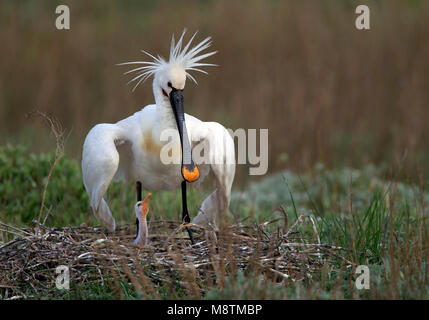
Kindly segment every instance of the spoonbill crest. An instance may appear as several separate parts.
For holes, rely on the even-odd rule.
[[[217,52],[201,53],[212,44],[210,36],[190,48],[196,32],[184,46],[185,29],[178,42],[172,37],[169,60],[142,51],[154,60],[127,62],[119,65],[136,65],[137,67],[124,73],[134,73],[138,74],[129,82],[135,82],[134,90],[147,79],[153,76],[153,92],[156,104],[148,105],[129,117],[114,124],[97,124],[89,132],[83,145],[82,164],[83,182],[90,199],[90,204],[94,214],[108,230],[115,231],[116,225],[110,209],[103,197],[111,181],[133,181],[136,185],[137,201],[141,201],[142,187],[149,190],[173,190],[181,185],[182,199],[182,222],[190,222],[186,193],[187,184],[199,180],[200,183],[212,168],[217,188],[203,201],[197,216],[191,221],[196,224],[213,223],[228,210],[232,185],[235,173],[235,152],[233,139],[229,133],[221,124],[214,122],[204,122],[190,115],[184,113],[184,90],[187,77],[197,84],[195,78],[188,72],[192,71],[206,73],[201,67],[214,65],[200,61],[213,55]],[[175,161],[166,164],[161,160],[160,153],[166,142],[160,137],[165,130],[172,132],[172,141],[177,141],[172,147],[172,154],[180,157]],[[193,159],[192,151],[203,146],[205,161]],[[192,243],[192,232],[187,228]]]

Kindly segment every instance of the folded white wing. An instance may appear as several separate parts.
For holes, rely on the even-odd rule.
[[[98,124],[91,129],[86,138],[83,146],[82,161],[82,168],[83,182],[90,199],[90,204],[94,214],[110,231],[114,231],[116,227],[115,221],[108,206],[103,197],[110,183],[118,170],[119,160],[119,154],[117,150],[117,144],[124,143],[123,138],[122,129],[118,126],[114,124]]]
[[[202,204],[198,214],[191,223],[200,224],[204,224],[209,222],[214,223],[224,216],[227,212],[229,206],[231,194],[231,189],[235,173],[235,151],[233,139],[227,130],[221,124],[214,122],[203,122],[201,126],[191,134],[194,136],[200,135],[200,139],[204,141],[207,145],[208,151],[208,157],[205,157],[209,162],[211,168],[215,176],[217,189],[207,197]]]

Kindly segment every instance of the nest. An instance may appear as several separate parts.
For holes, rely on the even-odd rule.
[[[103,228],[83,226],[78,227],[50,228],[35,221],[35,228],[18,228],[2,224],[2,230],[13,234],[15,239],[0,245],[0,295],[4,298],[28,298],[49,293],[58,294],[55,284],[56,268],[61,265],[69,267],[70,282],[74,284],[97,284],[102,285],[121,279],[133,285],[137,291],[150,293],[156,298],[160,287],[171,286],[172,290],[178,286],[191,296],[202,297],[207,289],[222,285],[223,279],[235,270],[242,269],[254,271],[280,284],[285,281],[297,281],[310,280],[327,264],[340,260],[348,266],[352,263],[343,257],[344,248],[321,244],[314,222],[310,216],[301,215],[297,221],[287,230],[278,226],[276,231],[267,232],[268,226],[276,221],[250,225],[238,224],[216,230],[211,227],[203,227],[190,224],[184,225],[177,221],[151,221],[149,226],[150,242],[148,246],[142,248],[132,244],[135,237],[135,225],[121,225],[115,233],[108,234]],[[315,241],[304,238],[297,229],[305,220],[312,222]],[[195,244],[193,246],[184,231],[187,226],[194,231]],[[33,295],[28,296],[29,286]]]

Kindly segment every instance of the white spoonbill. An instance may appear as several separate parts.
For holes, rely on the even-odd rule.
[[[211,45],[211,38],[208,37],[190,49],[195,33],[184,47],[183,45],[185,30],[176,45],[173,35],[171,43],[170,56],[168,61],[160,56],[155,57],[144,51],[154,61],[139,61],[122,63],[140,66],[125,73],[138,73],[130,82],[137,81],[134,89],[147,78],[153,76],[153,92],[156,103],[145,107],[133,115],[114,124],[97,124],[90,130],[83,145],[82,164],[83,181],[90,199],[90,205],[95,215],[109,231],[114,231],[116,227],[115,221],[108,206],[103,197],[111,181],[123,180],[136,182],[137,200],[141,201],[141,187],[150,190],[171,190],[181,185],[182,197],[182,218],[184,222],[190,222],[186,199],[186,188],[188,183],[198,180],[202,181],[211,167],[216,181],[216,188],[203,202],[198,214],[192,221],[196,224],[214,222],[228,210],[235,171],[235,152],[233,138],[223,126],[215,122],[204,122],[190,115],[184,113],[184,103],[183,92],[187,78],[196,81],[189,71],[206,72],[198,68],[213,65],[199,62],[217,52],[201,53]],[[169,164],[162,160],[161,153],[167,142],[160,136],[168,131],[171,138],[168,142],[171,148],[173,161]],[[197,147],[204,152],[204,162],[201,156],[194,161],[192,153]],[[188,230],[192,242],[192,233]]]
[[[143,201],[138,201],[135,206],[135,210],[137,225],[137,236],[134,242],[134,244],[138,245],[142,247],[143,247],[148,244],[149,235],[148,233],[147,220],[146,218],[149,211],[149,199],[152,195],[150,192]]]

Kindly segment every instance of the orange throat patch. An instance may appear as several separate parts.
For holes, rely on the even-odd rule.
[[[153,194],[149,193],[148,194],[144,200],[142,202],[141,211],[141,215],[143,219],[146,219],[146,216],[149,210],[149,199],[152,195]]]
[[[191,182],[198,180],[200,173],[199,175],[199,170],[197,166],[195,164],[191,170],[188,169],[186,165],[183,165],[182,168],[182,174],[186,181]]]

